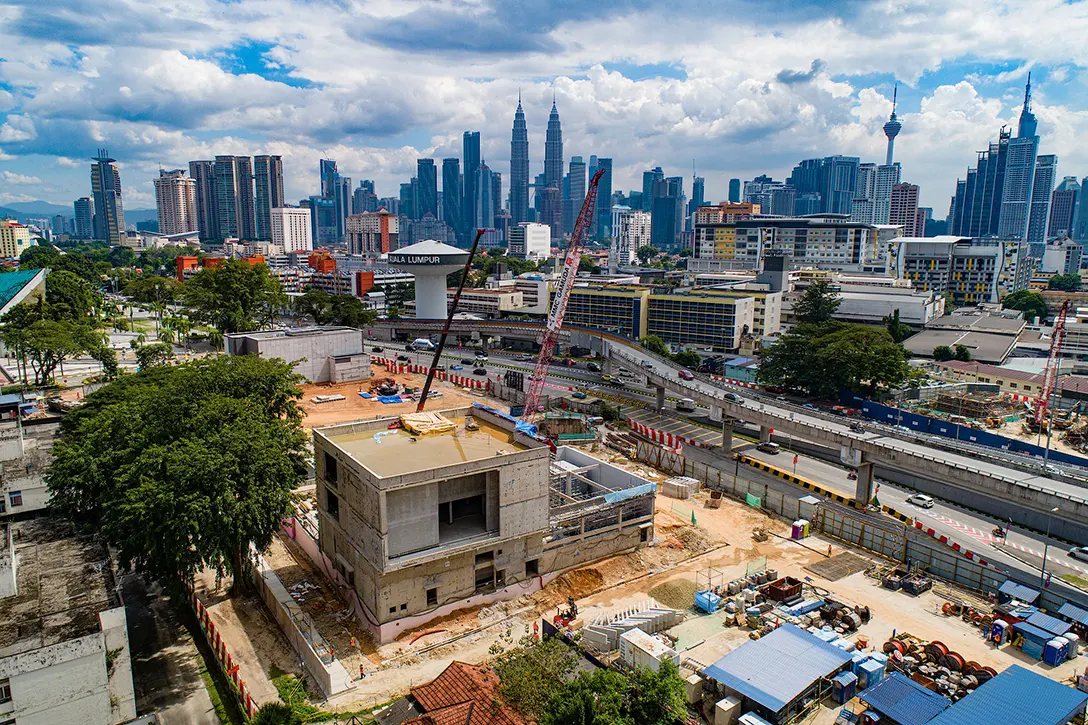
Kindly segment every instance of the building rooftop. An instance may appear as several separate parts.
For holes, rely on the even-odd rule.
[[[510,432],[475,415],[474,419],[479,429],[474,431],[465,430],[465,416],[446,415],[457,426],[453,432],[416,436],[403,429],[389,429],[385,426],[360,430],[346,427],[344,432],[338,433],[335,428],[324,431],[329,441],[348,454],[377,477],[386,478],[462,463],[468,463],[527,449],[513,440]],[[390,417],[389,424],[398,419]]]
[[[1035,725],[1066,725],[1077,713],[1083,713],[1088,695],[1014,664],[930,721],[929,725],[977,725],[996,722],[1021,723]]]
[[[43,285],[47,272],[43,269],[34,269],[9,272],[0,274],[0,314],[7,312],[10,308],[32,294],[39,285]]]
[[[1043,375],[1016,369],[988,364],[974,361],[967,362],[961,361],[948,361],[935,363],[935,367],[967,373],[990,375],[1008,380],[1012,380],[1041,385],[1043,381]]]
[[[791,624],[785,624],[764,637],[743,644],[706,669],[704,675],[763,706],[773,712],[778,712],[799,696],[812,684],[821,678],[829,676],[851,660],[852,655]]]
[[[942,345],[952,347],[958,344],[967,345],[973,358],[981,362],[1000,363],[1006,359],[1016,342],[1016,335],[981,332],[969,332],[957,329],[932,329],[928,328],[908,338],[903,343],[904,347],[913,354],[922,357],[931,357],[933,349]]]
[[[112,563],[104,547],[90,536],[77,536],[69,525],[53,517],[43,517],[10,524],[15,547],[17,594],[0,599],[0,657],[31,651],[88,635],[100,630],[99,613],[119,605]],[[7,545],[6,535],[2,547]]]
[[[951,705],[950,700],[927,688],[898,672],[894,672],[859,695],[871,708],[901,725],[925,725]]]
[[[1014,335],[1023,330],[1027,323],[1021,316],[1008,316],[974,312],[958,312],[933,319],[926,327],[930,329],[936,328],[981,331]]]
[[[356,328],[341,326],[312,326],[284,329],[266,330],[232,333],[227,337],[241,337],[260,340],[280,339],[281,338],[313,336],[333,332],[354,332],[361,336],[361,332]]]
[[[492,671],[484,667],[453,660],[439,676],[429,683],[411,688],[410,695],[418,704],[425,714],[406,723],[406,725],[523,725],[526,721],[510,708],[501,702],[498,676]]]

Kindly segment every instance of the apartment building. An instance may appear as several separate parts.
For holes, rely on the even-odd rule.
[[[887,264],[888,274],[897,278],[910,280],[916,289],[950,294],[956,306],[998,302],[1008,294],[1028,287],[1030,272],[1026,245],[1019,241],[984,239],[946,235],[926,238],[903,237],[890,243]]]
[[[545,261],[551,257],[551,234],[549,225],[531,222],[522,222],[508,229],[508,255],[526,260]]]
[[[313,251],[313,244],[311,223],[311,210],[307,208],[289,207],[280,207],[270,209],[271,240],[273,244],[282,247],[284,253]]]
[[[395,251],[399,248],[399,217],[382,208],[375,212],[366,212],[348,216],[345,222],[345,232],[349,253],[357,255],[377,256]]]
[[[874,227],[868,224],[850,221],[847,215],[824,214],[802,217],[755,218],[730,222],[695,223],[693,255],[696,260],[711,260],[721,263],[740,263],[749,268],[760,268],[765,253],[782,253],[792,265],[814,265],[827,269],[858,270],[883,263],[884,253],[878,245]],[[700,266],[701,271],[711,271]]]
[[[0,220],[0,259],[17,258],[28,248],[36,244],[28,226],[9,220]]]
[[[159,233],[167,236],[198,231],[197,194],[196,180],[189,177],[184,169],[169,171],[161,170],[158,178],[154,179],[154,185],[159,227]]]

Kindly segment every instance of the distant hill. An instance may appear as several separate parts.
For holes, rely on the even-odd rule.
[[[38,200],[33,201],[13,203],[8,204],[7,208],[15,211],[18,215],[27,217],[46,218],[59,214],[70,217],[74,215],[73,206],[69,205],[65,206]]]
[[[31,201],[33,202],[13,203],[0,207],[0,219],[11,218],[23,223],[28,219],[34,218],[39,219],[44,218],[48,219],[57,214],[70,218],[74,216],[74,208],[41,201]],[[126,225],[149,221],[156,221],[158,217],[156,209],[124,209]]]

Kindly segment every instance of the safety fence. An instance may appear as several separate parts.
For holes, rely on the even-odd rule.
[[[385,358],[371,355],[371,363],[383,365],[389,373],[404,374],[426,374],[430,368],[426,366],[402,362],[391,358]],[[488,381],[477,377],[453,374],[446,371],[437,371],[435,375],[436,379],[450,382],[459,386],[476,389],[487,389]]]
[[[189,596],[189,603],[195,614],[208,644],[215,656],[217,665],[228,681],[233,685],[233,689],[241,708],[247,717],[252,717],[258,708],[258,704],[254,701],[245,683],[239,674],[240,665],[236,664],[224,640],[206,608],[197,596],[191,583],[185,583]]]
[[[770,474],[801,487],[804,489],[832,499],[841,504],[852,506],[858,505],[855,499],[825,488],[807,478],[794,474],[757,459],[739,453],[736,458],[742,463]]]
[[[705,449],[712,448],[705,443],[654,428],[633,418],[627,418],[632,431],[650,440],[661,444],[670,449],[680,452],[682,445],[689,445]]]

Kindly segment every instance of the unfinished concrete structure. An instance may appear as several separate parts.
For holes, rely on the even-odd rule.
[[[57,723],[79,723],[83,725],[109,725],[130,721],[136,714],[125,611],[119,597],[112,564],[106,550],[91,537],[75,537],[68,526],[47,516],[21,522],[0,524],[0,722],[24,725],[51,725]]]
[[[633,547],[652,539],[655,485],[571,448],[559,448],[554,460],[547,444],[533,436],[533,431],[502,412],[478,405],[441,412],[457,425],[455,430],[421,437],[391,426],[397,417],[332,426],[314,431],[320,551],[357,595],[360,614],[382,642],[391,641],[400,632],[461,607],[528,593],[561,570]]]
[[[278,358],[295,363],[295,370],[313,383],[329,382],[336,383],[369,378],[371,373],[369,355],[364,353],[363,334],[359,329],[347,327],[310,327],[281,330],[256,331],[225,335],[226,352],[232,355],[255,354],[268,358]]]

